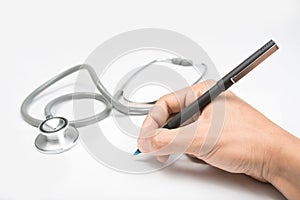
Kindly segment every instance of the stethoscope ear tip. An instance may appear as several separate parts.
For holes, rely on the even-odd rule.
[[[79,137],[79,133],[77,129],[69,124],[68,120],[66,118],[60,117],[51,117],[42,122],[39,127],[40,134],[36,137],[35,144],[36,148],[42,153],[49,154],[56,154],[64,152],[70,149],[75,146],[77,142]]]

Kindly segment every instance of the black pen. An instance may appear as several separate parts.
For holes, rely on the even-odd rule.
[[[194,115],[195,113],[200,112],[213,100],[220,94],[225,91],[242,78],[272,54],[279,48],[274,41],[271,40],[254,53],[239,65],[231,71],[221,79],[213,86],[196,100],[180,112],[176,114],[174,118],[173,118],[166,124],[162,127],[165,128],[172,129],[177,128],[186,121]],[[135,155],[141,153],[138,148],[134,154]]]

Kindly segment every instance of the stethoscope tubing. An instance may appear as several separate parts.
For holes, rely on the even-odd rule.
[[[26,97],[21,106],[21,110],[20,110],[22,118],[29,124],[35,127],[39,127],[39,125],[45,120],[38,119],[34,117],[29,114],[29,108],[31,104],[37,96],[52,85],[69,75],[82,69],[87,70],[92,80],[100,94],[94,93],[73,93],[61,96],[49,102],[45,108],[45,113],[46,119],[53,116],[51,110],[54,105],[61,103],[68,100],[77,99],[83,99],[87,98],[91,99],[95,99],[105,104],[105,109],[101,112],[93,116],[87,117],[89,118],[74,121],[70,121],[70,125],[81,127],[89,125],[103,119],[108,116],[112,108],[114,108],[120,112],[126,115],[143,115],[147,114],[153,105],[157,101],[147,102],[134,102],[125,97],[123,93],[127,85],[133,77],[138,75],[141,71],[148,67],[152,64],[159,62],[166,62],[177,65],[186,66],[190,66],[194,67],[197,72],[201,74],[197,80],[192,84],[199,82],[203,77],[207,70],[207,66],[203,63],[201,65],[205,71],[201,72],[198,65],[193,65],[192,62],[186,59],[178,58],[173,59],[155,60],[141,67],[128,78],[125,82],[115,94],[113,97],[104,86],[98,77],[93,67],[87,64],[83,64],[77,65],[66,70],[47,81],[37,88]],[[126,103],[121,103],[120,100],[122,100]]]

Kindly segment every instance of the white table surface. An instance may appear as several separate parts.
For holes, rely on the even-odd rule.
[[[93,49],[107,39],[122,32],[145,27],[165,28],[184,34],[201,45],[212,59],[221,75],[225,73],[268,40],[273,39],[279,44],[280,50],[257,69],[254,75],[240,82],[232,90],[275,122],[300,138],[299,114],[300,106],[299,84],[300,30],[300,2],[296,0],[276,1],[188,1],[154,0],[146,2],[138,1],[80,1],[30,1],[9,1],[0,3],[0,26],[1,80],[0,89],[1,93],[0,170],[0,200],[29,199],[115,199],[120,198],[131,199],[184,199],[284,199],[280,193],[270,185],[261,183],[243,175],[234,175],[202,164],[191,162],[184,157],[170,167],[150,174],[136,175],[117,172],[102,165],[92,158],[80,144],[66,153],[54,156],[44,155],[36,151],[33,143],[37,133],[36,129],[22,121],[19,111],[20,105],[27,94],[37,86],[59,72],[73,65],[82,63]],[[33,112],[39,117],[41,110],[36,108]]]

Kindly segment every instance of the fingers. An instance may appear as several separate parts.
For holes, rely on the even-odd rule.
[[[199,83],[192,86],[164,96],[159,99],[149,113],[145,119],[143,123],[138,141],[138,145],[141,152],[146,153],[151,153],[158,156],[158,160],[162,162],[166,161],[168,159],[168,155],[174,153],[182,153],[187,151],[193,152],[188,147],[192,142],[196,132],[197,126],[193,125],[185,126],[179,129],[168,130],[166,129],[158,129],[165,124],[172,114],[175,114],[179,112],[185,107],[190,104],[205,92],[215,81],[204,81],[206,82]],[[197,114],[185,124],[188,124],[194,121],[198,118],[199,114]],[[178,134],[182,132],[184,134]]]
[[[157,156],[157,160],[162,163],[166,162],[168,160],[169,156],[170,155],[165,155],[161,156]]]
[[[202,124],[201,126],[198,126],[199,120],[193,123],[186,126],[175,129],[157,129],[147,132],[152,136],[138,140],[138,146],[142,153],[147,153],[158,156],[159,161],[163,162],[167,160],[167,155],[184,153],[193,154],[196,152],[198,152],[204,140],[204,134],[200,134],[206,131],[206,124]]]
[[[205,81],[183,89],[166,95],[162,97],[158,100],[145,119],[142,128],[140,136],[143,136],[142,132],[147,132],[156,128],[162,127],[170,117],[171,115],[179,112],[185,107],[189,105],[205,92],[210,86],[214,84],[214,81]],[[200,114],[194,116],[194,118],[188,122],[195,121]]]
[[[207,81],[194,85],[191,88],[191,90],[188,90],[186,94],[185,103],[184,107],[186,107],[196,100],[198,98],[204,93],[212,86],[215,84],[215,81],[211,80],[207,80]],[[189,119],[183,124],[181,125],[184,126],[193,122],[197,120],[199,117],[202,111],[201,112],[199,111]]]
[[[140,140],[149,137],[154,136],[151,134],[154,134],[153,130],[157,129],[163,126],[163,125],[170,117],[173,113],[176,113],[180,111],[183,105],[186,93],[185,89],[180,91],[166,95],[160,98],[153,107],[148,114],[143,123],[142,126],[139,137]]]

